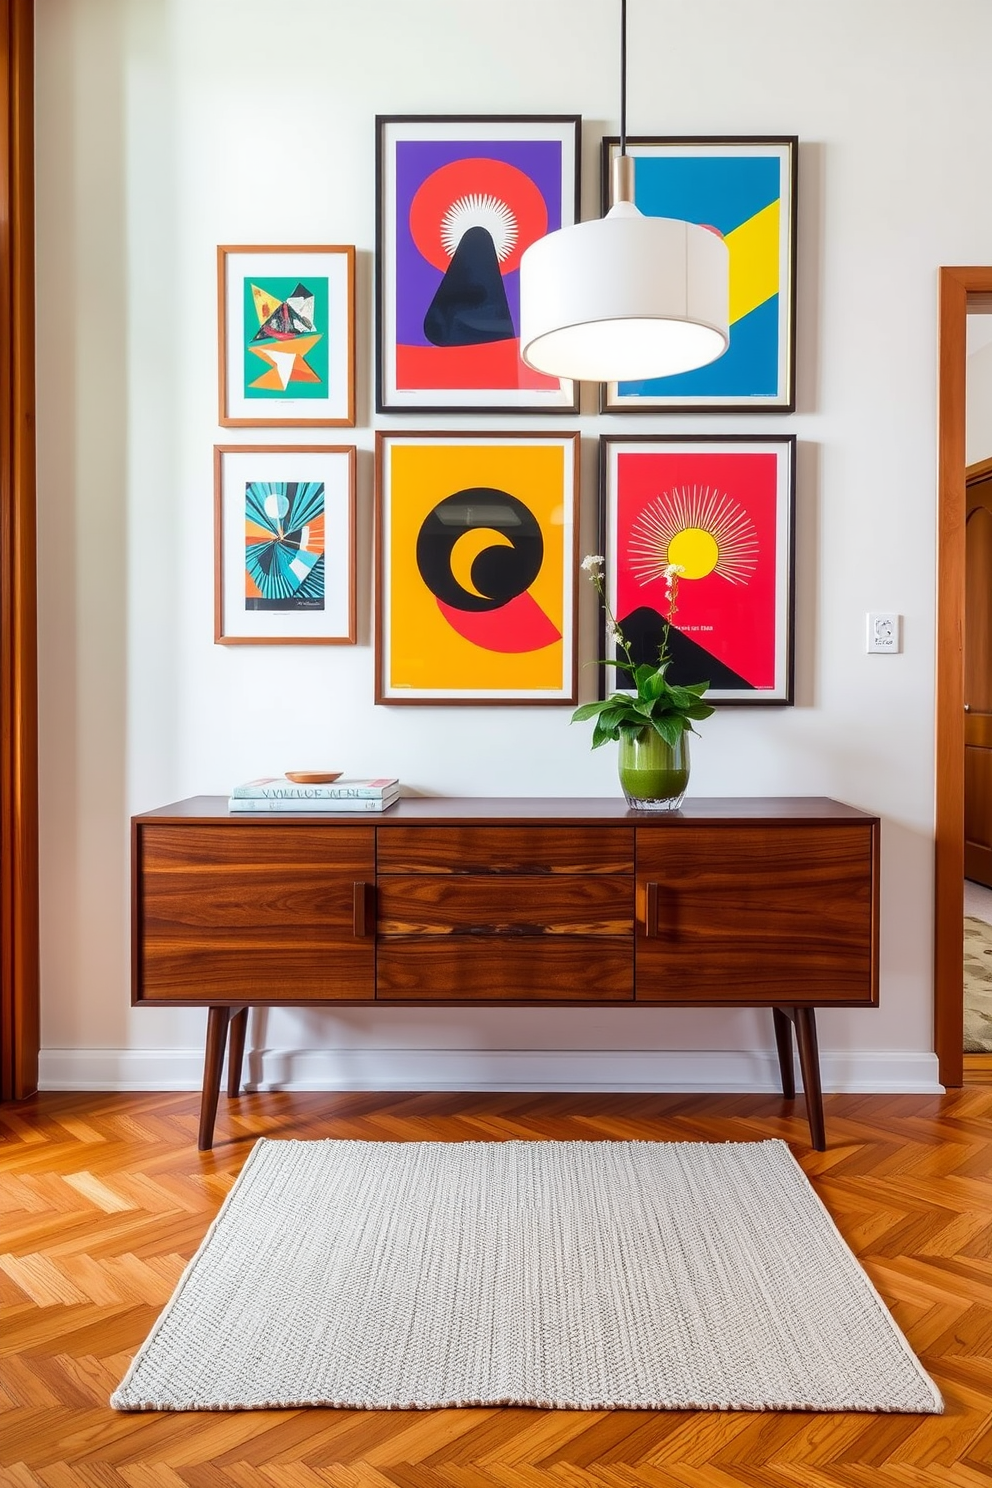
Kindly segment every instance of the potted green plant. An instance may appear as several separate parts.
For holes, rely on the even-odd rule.
[[[683,566],[670,563],[665,569],[667,612],[656,664],[635,663],[631,648],[606,600],[603,572],[604,558],[598,554],[585,557],[580,565],[595,586],[606,617],[606,638],[617,645],[618,659],[603,658],[600,663],[628,676],[631,691],[615,691],[602,700],[585,704],[574,710],[572,722],[595,718],[592,747],[597,748],[609,741],[619,742],[618,775],[629,806],[636,809],[677,810],[684,798],[689,778],[688,734],[696,732],[692,724],[710,716],[715,708],[701,700],[710,683],[675,685],[666,679],[672,660],[669,649],[670,630],[677,608],[678,584]]]

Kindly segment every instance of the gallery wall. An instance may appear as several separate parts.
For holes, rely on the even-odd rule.
[[[48,1087],[198,1084],[203,1013],[129,1008],[128,822],[130,813],[296,765],[398,775],[409,789],[436,794],[617,795],[614,751],[590,752],[588,726],[569,726],[569,708],[389,708],[373,704],[371,513],[374,429],[452,427],[452,417],[373,415],[374,116],[378,113],[582,113],[584,215],[597,213],[599,137],[618,128],[616,0],[505,0],[497,9],[460,0],[283,0],[49,0],[37,7],[39,486],[44,1082]],[[931,1029],[936,266],[990,261],[992,198],[973,189],[992,165],[984,101],[992,12],[984,0],[835,0],[830,6],[784,0],[630,0],[629,130],[644,133],[799,135],[798,406],[795,415],[599,416],[589,387],[580,417],[548,416],[532,426],[582,432],[582,551],[596,548],[596,437],[605,432],[780,432],[798,435],[796,706],[720,710],[693,741],[692,794],[828,794],[883,816],[881,1008],[820,1015],[827,1088],[935,1089]],[[358,424],[345,441],[359,446],[359,643],[353,647],[223,647],[213,644],[212,446],[227,439],[216,424],[216,244],[354,243],[358,251]],[[353,1010],[256,1014],[252,1074],[266,1082],[350,1086],[771,1088],[771,1019],[747,1010]],[[866,614],[878,608],[904,615],[902,655],[865,655]],[[595,596],[582,593],[581,658],[594,655]],[[519,416],[457,419],[461,427],[519,428]],[[584,668],[581,695],[593,695],[594,668]]]

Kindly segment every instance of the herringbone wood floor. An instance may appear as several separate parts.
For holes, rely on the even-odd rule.
[[[812,1153],[802,1111],[767,1097],[474,1094],[249,1095],[221,1105],[216,1148],[206,1155],[195,1150],[198,1101],[194,1095],[50,1094],[0,1109],[0,1186],[4,1207],[0,1262],[0,1483],[17,1488],[319,1488],[484,1488],[547,1484],[568,1488],[731,1488],[954,1485],[989,1488],[992,1483],[992,1090],[986,1086],[935,1097],[827,1097],[828,1152]],[[258,1135],[408,1140],[630,1138],[704,1140],[786,1138],[946,1398],[944,1417],[791,1414],[599,1412],[481,1409],[416,1413],[321,1411],[122,1415],[109,1410],[106,1399],[148,1331]]]

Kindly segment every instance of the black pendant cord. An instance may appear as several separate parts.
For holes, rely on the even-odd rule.
[[[627,0],[621,0],[621,39],[620,56],[621,68],[620,91],[620,156],[626,155],[626,14]]]

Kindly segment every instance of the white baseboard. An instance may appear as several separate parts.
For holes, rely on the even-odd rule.
[[[772,1051],[642,1050],[512,1050],[375,1048],[360,1050],[272,1048],[246,1054],[246,1078],[249,1088],[268,1090],[463,1090],[467,1091],[770,1092],[779,1090],[777,1059]],[[41,1050],[40,1083],[41,1090],[191,1090],[201,1088],[202,1049],[51,1049]],[[820,1051],[822,1088],[827,1092],[941,1094],[934,1054],[897,1051]]]

